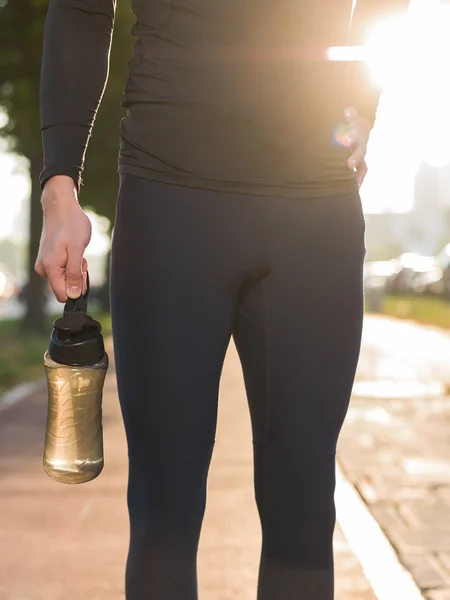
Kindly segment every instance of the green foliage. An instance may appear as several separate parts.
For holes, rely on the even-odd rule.
[[[39,93],[43,35],[49,0],[0,0],[0,111],[6,112],[7,118],[5,126],[0,125],[0,136],[7,139],[10,149],[27,158],[30,165],[31,185],[29,256],[28,260],[29,298],[25,322],[28,328],[37,331],[45,331],[43,283],[34,271],[34,263],[38,252],[41,229],[40,190],[38,177],[42,167],[42,147],[40,127]],[[118,179],[116,174],[119,136],[119,122],[124,113],[121,106],[127,62],[130,56],[133,38],[130,33],[133,19],[128,0],[118,0],[118,4],[113,42],[109,80],[88,155],[88,166],[80,199],[82,204],[107,217],[112,225],[114,218]]]
[[[16,320],[0,321],[0,338],[3,342],[0,346],[0,396],[12,386],[44,376],[43,363],[44,350],[48,347],[49,338],[53,323],[58,316],[52,317],[46,317],[45,326],[42,333],[28,331],[24,332],[20,322]],[[111,320],[109,315],[92,313],[92,316],[101,323],[103,336],[106,338],[111,335]]]
[[[0,0],[0,107],[6,111],[8,118],[6,125],[0,131],[0,135],[6,136],[12,149],[29,159],[32,167],[38,173],[42,166],[42,160],[39,107],[39,87],[44,26],[49,0]],[[117,190],[117,159],[119,136],[119,122],[124,113],[121,106],[127,62],[131,54],[133,38],[130,33],[133,19],[128,0],[118,0],[118,3],[108,84],[97,120],[89,151],[84,185],[80,197],[82,203],[113,220]]]
[[[435,297],[417,296],[401,296],[389,297],[384,298],[382,313],[395,318],[410,320],[423,324],[430,325],[434,325],[441,328],[450,329],[450,304],[443,299]]]
[[[41,152],[40,124],[38,98],[43,29],[48,2],[43,0],[8,0],[0,9],[0,106],[6,110],[8,121],[0,133],[7,136],[12,148],[32,161],[40,160]]]

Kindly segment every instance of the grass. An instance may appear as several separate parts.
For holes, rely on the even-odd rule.
[[[427,297],[389,296],[384,299],[382,309],[382,314],[401,319],[406,319],[415,321],[422,324],[433,325],[446,329],[450,329],[450,302],[434,297]]]
[[[46,333],[42,334],[27,333],[22,330],[20,321],[16,320],[0,321],[0,396],[15,385],[35,379],[43,376],[43,355],[48,345],[49,337],[53,323],[58,316],[48,317],[48,324]],[[382,314],[397,318],[411,320],[424,324],[433,325],[450,330],[450,303],[438,298],[430,297],[416,297],[400,296],[398,297],[386,297],[383,302]],[[91,316],[101,322],[104,336],[106,337],[111,334],[111,319],[109,314],[100,314],[93,312]]]
[[[47,332],[43,334],[27,333],[22,329],[20,321],[16,320],[10,320],[0,321],[0,396],[9,389],[16,385],[44,376],[43,363],[43,357],[48,344],[50,333],[54,321],[59,315],[48,318]],[[92,317],[102,323],[102,330],[105,337],[111,334],[111,320],[109,315],[92,313]]]

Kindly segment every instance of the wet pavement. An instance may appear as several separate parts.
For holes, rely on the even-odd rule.
[[[99,478],[91,483],[73,487],[55,483],[44,474],[41,463],[46,411],[46,398],[44,392],[0,413],[0,598],[6,600],[123,600],[123,574],[127,548],[126,479],[127,464],[124,434],[119,412],[114,374],[112,368],[106,384],[104,398],[105,468]],[[200,599],[205,600],[254,600],[261,537],[253,493],[251,441],[250,426],[240,366],[233,346],[229,352],[223,374],[217,443],[209,478],[207,509],[201,539],[199,557]],[[337,527],[335,539],[336,571],[336,600],[376,600],[341,530]]]
[[[363,340],[363,347],[352,402],[340,439],[338,453],[339,462],[348,479],[355,485],[399,555],[400,560],[410,572],[428,600],[450,600],[450,334],[445,331],[381,317],[366,318]]]

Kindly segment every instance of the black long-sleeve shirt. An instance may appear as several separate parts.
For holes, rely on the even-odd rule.
[[[356,3],[352,0],[131,0],[137,21],[132,32],[137,37],[125,87],[124,102],[126,114],[120,125],[119,171],[171,184],[252,194],[306,197],[343,193],[355,188],[355,176],[346,163],[350,150],[337,144],[335,137],[347,106],[354,106],[360,114],[373,122],[379,97],[360,64],[325,60],[328,47],[363,44],[367,27],[378,17],[388,16],[408,7],[408,0],[360,0]],[[80,185],[86,148],[107,78],[116,0],[51,0],[45,30],[41,86],[41,106],[44,164],[41,179],[42,186],[53,175],[66,174]]]

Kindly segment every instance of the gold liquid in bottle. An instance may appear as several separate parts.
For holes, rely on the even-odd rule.
[[[73,366],[54,362],[47,351],[44,358],[45,371],[48,385],[48,411],[43,465],[46,472],[52,479],[62,483],[74,484],[87,482],[97,477],[103,468],[102,394],[104,381],[108,366],[108,357],[106,353],[100,361],[93,365]]]
[[[73,484],[84,483],[97,477],[102,472],[104,461],[103,453],[102,404],[103,386],[108,366],[108,357],[105,351],[100,323],[91,318],[87,312],[87,298],[89,290],[89,280],[87,276],[87,293],[77,299],[68,299],[65,305],[63,317],[55,321],[51,334],[49,347],[44,356],[44,365],[48,387],[48,409],[43,461],[44,471],[53,479],[59,482]]]

